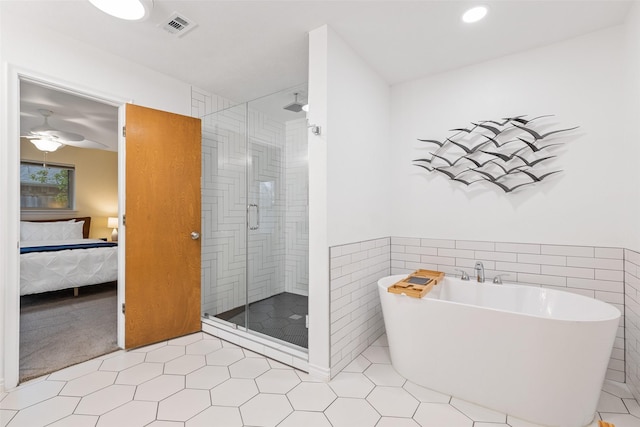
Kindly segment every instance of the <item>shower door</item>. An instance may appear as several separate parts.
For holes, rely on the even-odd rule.
[[[202,317],[231,323],[235,327],[246,327],[247,283],[247,186],[246,182],[247,154],[246,130],[247,124],[246,104],[242,104],[202,117],[203,132],[202,151],[203,172],[202,177]]]
[[[262,99],[220,111],[203,119],[203,275],[202,310],[205,318],[215,321],[222,321],[234,328],[302,347],[307,347],[306,315],[308,311],[308,222],[306,150],[306,120],[288,111],[271,114]]]

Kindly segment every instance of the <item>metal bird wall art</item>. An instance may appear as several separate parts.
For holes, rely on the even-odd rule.
[[[422,143],[427,144],[428,156],[413,160],[413,164],[431,173],[441,174],[454,181],[462,183],[467,187],[477,183],[490,183],[507,193],[526,188],[562,171],[558,169],[550,169],[548,163],[558,156],[552,154],[553,148],[563,144],[562,137],[566,137],[569,132],[576,130],[578,126],[559,129],[549,129],[549,119],[554,115],[544,115],[528,118],[526,114],[490,120],[472,122],[467,126],[458,127],[450,130],[453,134],[442,140],[436,139],[417,139]]]

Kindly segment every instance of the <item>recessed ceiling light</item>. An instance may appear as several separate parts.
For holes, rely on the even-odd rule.
[[[468,10],[463,14],[462,19],[465,23],[473,23],[478,21],[484,18],[488,11],[487,7],[483,6],[478,6]]]
[[[147,18],[153,6],[153,0],[89,0],[89,2],[102,11],[110,15],[124,20],[137,21]]]

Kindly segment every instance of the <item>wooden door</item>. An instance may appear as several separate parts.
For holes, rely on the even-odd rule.
[[[201,263],[200,240],[192,238],[191,232],[200,233],[201,217],[201,123],[198,119],[128,104],[126,108],[126,162],[125,244],[125,348],[133,348],[184,335],[201,330],[201,284]]]

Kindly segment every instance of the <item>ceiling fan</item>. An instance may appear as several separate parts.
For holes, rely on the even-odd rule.
[[[40,150],[46,152],[53,152],[64,145],[69,145],[73,146],[89,148],[88,145],[97,144],[106,147],[106,145],[96,141],[87,141],[84,136],[80,134],[57,129],[51,126],[48,121],[49,117],[53,115],[53,111],[45,109],[37,109],[44,119],[44,123],[40,125],[31,128],[27,135],[21,136],[28,139]],[[91,144],[77,144],[82,141]]]
[[[53,111],[44,109],[38,109],[38,111],[44,118],[44,123],[31,129],[27,138],[38,138],[49,137],[57,140],[71,142],[75,142],[85,140],[84,136],[76,133],[59,130],[52,127],[48,122],[49,117],[53,115]]]

